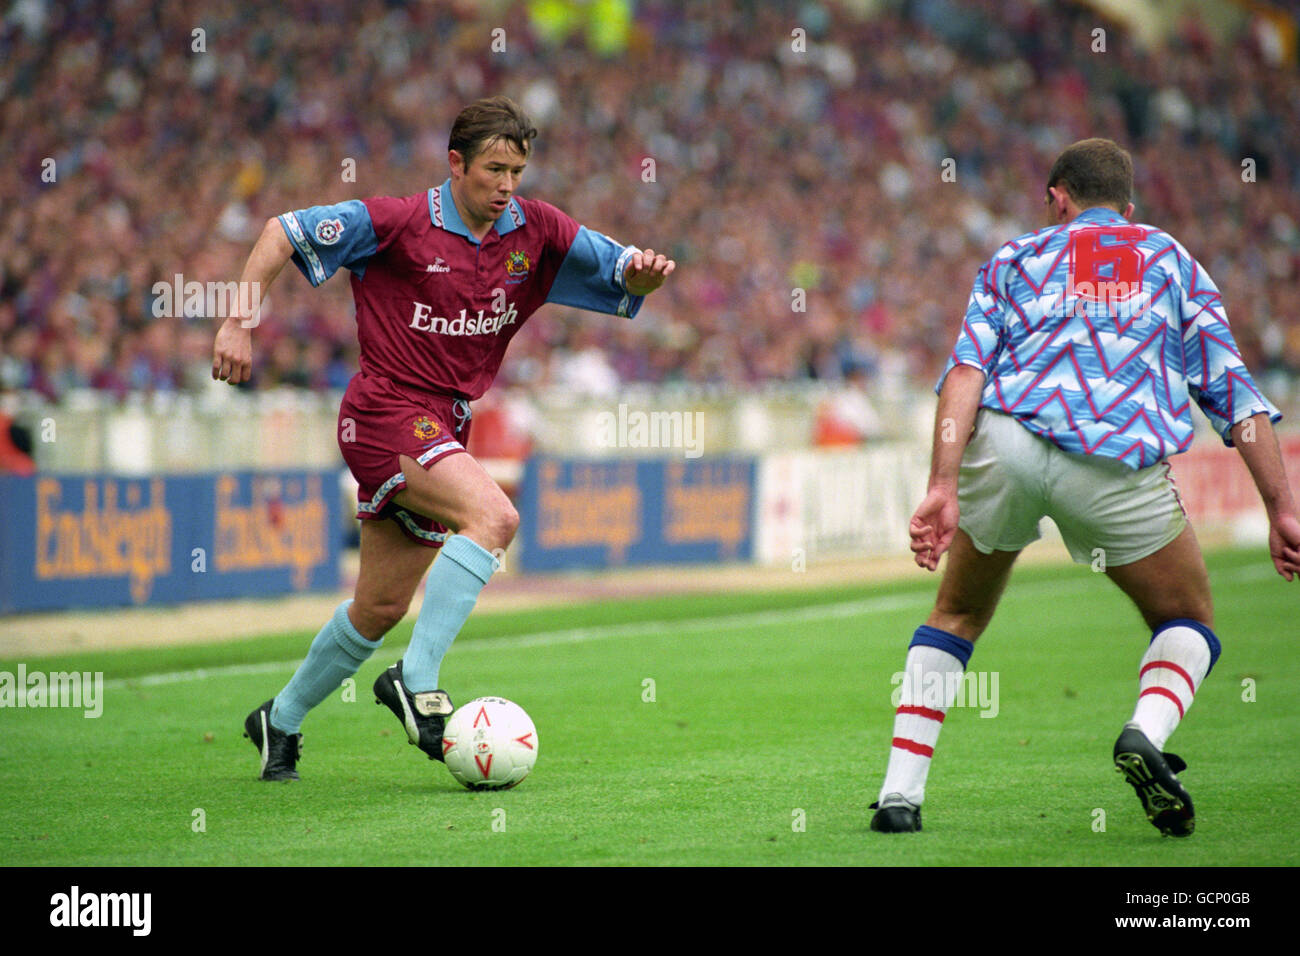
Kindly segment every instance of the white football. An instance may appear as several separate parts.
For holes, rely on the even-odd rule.
[[[538,753],[538,736],[532,720],[519,705],[500,697],[481,697],[462,705],[446,721],[442,744],[445,763],[454,778],[468,788],[476,790],[508,789],[515,786],[525,778],[534,766]]]

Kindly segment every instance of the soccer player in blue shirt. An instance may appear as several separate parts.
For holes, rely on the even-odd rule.
[[[244,729],[260,752],[262,780],[296,780],[303,719],[380,647],[384,634],[402,618],[437,549],[442,555],[430,571],[409,649],[375,681],[375,695],[401,720],[410,741],[433,759],[442,760],[441,731],[454,706],[439,682],[440,663],[514,536],[519,518],[508,497],[466,450],[473,401],[490,387],[512,336],[541,304],[555,302],[631,318],[676,267],[665,255],[624,245],[581,225],[552,205],[516,195],[537,131],[517,105],[503,96],[469,104],[455,119],[449,141],[450,179],[415,196],[358,200],[289,212],[268,221],[249,258],[241,280],[264,292],[289,260],[316,287],[342,266],[351,272],[360,347],[360,372],[351,380],[340,408],[338,439],[343,457],[359,484],[360,568],[354,598],[340,605],[285,688],[248,716]],[[213,377],[235,384],[249,379],[252,361],[250,316],[235,315],[222,324],[214,344]]]
[[[1050,226],[1003,245],[977,275],[957,344],[941,379],[928,492],[910,522],[911,547],[917,564],[933,572],[945,551],[949,555],[933,610],[911,639],[886,773],[870,828],[885,832],[919,831],[925,782],[939,731],[977,639],[989,623],[1019,551],[1039,536],[1038,521],[1046,514],[1057,524],[1074,560],[1101,568],[1137,607],[1153,635],[1140,664],[1137,706],[1114,746],[1114,764],[1135,789],[1149,820],[1164,834],[1187,837],[1195,829],[1192,800],[1177,776],[1186,764],[1163,749],[1219,654],[1206,566],[1168,470],[1167,457],[1185,450],[1193,438],[1190,404],[1194,400],[1250,470],[1268,514],[1270,553],[1276,570],[1289,582],[1300,570],[1300,525],[1272,425],[1280,415],[1256,388],[1236,349],[1219,292],[1207,273],[1175,239],[1155,227],[1131,223],[1132,164],[1128,153],[1109,140],[1087,139],[1069,146],[1053,164],[1045,195]]]

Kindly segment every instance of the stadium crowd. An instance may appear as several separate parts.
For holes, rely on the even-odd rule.
[[[53,401],[80,387],[116,392],[196,388],[209,378],[213,318],[155,315],[155,282],[236,280],[262,222],[281,211],[373,195],[415,193],[447,177],[446,134],[455,112],[470,99],[503,91],[523,103],[542,132],[521,190],[620,240],[650,243],[675,257],[679,272],[633,323],[548,306],[518,334],[499,381],[518,386],[550,384],[606,395],[627,381],[704,383],[733,389],[760,382],[890,375],[931,382],[949,353],[976,269],[1006,237],[1042,225],[1042,174],[1061,147],[1084,136],[1107,135],[1130,147],[1136,161],[1138,217],[1173,232],[1220,284],[1245,360],[1271,384],[1300,376],[1300,163],[1300,125],[1293,122],[1300,72],[1268,31],[1251,28],[1222,48],[1192,19],[1160,50],[1147,50],[1088,7],[1012,0],[922,0],[878,3],[636,2],[628,25],[597,43],[580,28],[563,37],[525,3],[207,1],[200,7],[133,0],[16,0],[0,24],[0,128],[8,160],[0,166],[0,389],[35,390]],[[278,280],[254,340],[254,387],[342,388],[357,363],[350,290],[342,277],[315,291],[297,274]]]

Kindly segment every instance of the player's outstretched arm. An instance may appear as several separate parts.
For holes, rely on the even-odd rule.
[[[626,291],[631,295],[645,296],[658,289],[675,269],[675,262],[662,254],[655,254],[652,249],[645,249],[632,255],[624,271],[624,283]]]
[[[1300,523],[1291,489],[1288,483],[1278,443],[1267,413],[1259,413],[1235,424],[1231,431],[1233,443],[1250,471],[1265,507],[1269,521],[1269,550],[1276,570],[1289,582],[1300,572]]]
[[[912,517],[909,528],[914,559],[919,566],[934,572],[942,555],[949,547],[956,532],[959,518],[957,487],[961,461],[973,427],[985,379],[984,371],[965,365],[957,365],[948,372],[940,393],[934,433],[931,466],[927,495]]]
[[[217,333],[214,345],[212,375],[215,380],[227,381],[233,385],[250,380],[252,363],[251,330],[257,320],[256,312],[270,285],[293,254],[293,248],[277,218],[268,220],[249,256],[240,279],[240,288],[255,290],[252,296],[242,294],[234,298],[239,303],[249,302],[256,303],[253,315],[234,314],[225,319]]]

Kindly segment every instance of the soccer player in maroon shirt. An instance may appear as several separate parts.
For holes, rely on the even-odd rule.
[[[302,720],[381,646],[383,635],[404,617],[417,585],[440,547],[406,656],[377,679],[374,694],[401,719],[410,742],[440,761],[443,726],[454,705],[438,684],[440,662],[468,616],[518,527],[518,515],[507,496],[466,450],[472,402],[490,387],[512,336],[539,306],[554,302],[631,318],[676,267],[665,255],[620,244],[583,226],[550,204],[515,196],[537,132],[517,105],[503,96],[467,105],[454,121],[449,142],[450,179],[416,196],[359,200],[289,212],[268,221],[240,277],[263,294],[289,260],[315,287],[343,266],[351,272],[360,347],[360,371],[350,382],[340,409],[338,441],[345,461],[359,483],[360,569],[353,600],[342,603],[314,640],[305,660],[283,690],[249,715],[244,727],[262,756],[261,780],[296,780]],[[223,322],[214,344],[213,377],[236,384],[251,378],[251,316],[235,315]]]

